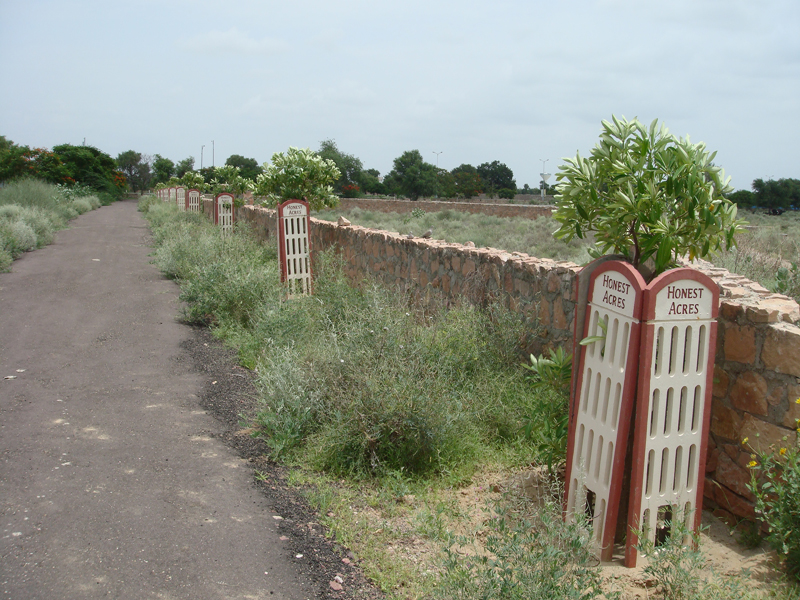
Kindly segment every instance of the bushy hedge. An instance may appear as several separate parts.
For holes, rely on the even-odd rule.
[[[100,201],[85,188],[66,188],[31,179],[14,181],[0,188],[0,272],[9,270],[13,261],[23,253],[52,243],[55,232],[65,227],[69,220],[100,206]]]
[[[317,254],[313,296],[283,301],[275,247],[258,245],[243,229],[227,239],[203,219],[179,212],[171,205],[143,202],[156,242],[155,261],[164,272],[181,281],[187,321],[212,324],[216,332],[238,348],[241,363],[257,370],[263,399],[256,420],[259,434],[269,442],[274,456],[294,457],[325,471],[362,477],[401,472],[408,474],[453,474],[469,472],[479,461],[496,452],[524,454],[528,461],[536,452],[522,431],[523,417],[532,410],[531,384],[526,380],[519,348],[526,333],[518,317],[499,306],[484,310],[465,305],[420,312],[409,309],[408,297],[367,282],[353,288],[344,275],[341,263],[335,254]]]

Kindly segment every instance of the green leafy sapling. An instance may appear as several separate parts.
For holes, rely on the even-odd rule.
[[[302,199],[308,202],[311,210],[320,210],[326,207],[335,207],[338,203],[338,198],[334,193],[332,184],[342,175],[332,160],[325,159],[309,149],[301,149],[290,147],[286,154],[280,152],[273,155],[270,163],[264,163],[264,171],[256,179],[255,194],[263,198],[262,204],[273,207],[282,202],[292,199]]]
[[[701,258],[724,246],[728,249],[735,245],[735,234],[742,230],[743,221],[737,219],[737,206],[724,197],[733,190],[722,169],[713,164],[716,153],[709,153],[703,143],[692,144],[688,138],[677,138],[655,119],[648,128],[636,119],[629,120],[612,117],[612,122],[603,121],[600,139],[587,159],[578,154],[561,166],[557,175],[557,209],[553,216],[561,224],[554,237],[567,241],[593,234],[597,245],[590,252],[596,257],[612,252],[626,257],[648,279],[674,266],[679,257]]]

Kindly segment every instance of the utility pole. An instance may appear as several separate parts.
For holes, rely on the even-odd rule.
[[[214,158],[215,156],[215,151],[214,140],[212,140],[212,168],[216,167],[215,166]]]
[[[439,192],[439,155],[444,152],[442,151],[432,151],[433,153],[437,155],[437,161],[436,165],[437,169],[436,175],[437,177],[437,181],[436,198],[438,198]]]
[[[201,145],[201,163],[200,168],[202,171],[203,165],[203,155],[204,145]]]

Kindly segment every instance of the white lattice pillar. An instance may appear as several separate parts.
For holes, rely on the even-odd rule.
[[[630,264],[619,261],[606,261],[591,271],[584,331],[575,333],[583,339],[594,335],[604,338],[579,348],[575,372],[578,378],[571,397],[565,497],[565,516],[570,520],[578,514],[585,514],[591,519],[593,540],[603,561],[611,559],[624,473],[630,422],[636,387],[643,278]]]
[[[279,242],[279,252],[281,268],[281,281],[287,285],[288,298],[311,293],[311,265],[309,235],[310,224],[308,203],[302,200],[289,200],[278,206]]]
[[[657,530],[662,530],[659,539],[669,535],[670,523],[681,521],[692,531],[700,526],[708,432],[719,298],[719,288],[708,276],[691,269],[675,269],[660,275],[647,286],[644,296],[640,372],[637,397],[633,463],[625,563],[630,567],[636,566],[639,532],[652,542],[656,542]]]

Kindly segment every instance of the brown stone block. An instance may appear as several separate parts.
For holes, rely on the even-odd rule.
[[[466,277],[476,270],[476,263],[471,259],[466,259],[463,266],[462,271],[462,275]]]
[[[540,323],[544,326],[549,326],[551,321],[550,316],[550,308],[549,304],[547,300],[542,297],[539,302],[539,319]]]
[[[553,300],[553,326],[558,329],[566,329],[568,324],[566,316],[563,309],[563,302],[559,299]]]
[[[766,399],[768,386],[766,380],[758,374],[752,371],[747,371],[738,377],[731,388],[730,395],[732,405],[739,410],[748,412],[753,414],[765,416],[768,414],[768,404]]]
[[[750,326],[726,325],[724,329],[724,353],[726,360],[730,360],[742,363],[749,364],[754,363],[756,351],[755,344],[755,328]]]
[[[723,369],[716,365],[715,364],[714,369],[712,392],[713,397],[724,398],[727,394],[730,379],[728,375]]]
[[[526,280],[520,279],[515,279],[515,287],[521,297],[529,298],[531,295],[531,289],[530,285]]]
[[[757,418],[747,413],[742,420],[741,434],[743,438],[748,440],[747,444],[757,452],[764,452],[769,451],[770,447],[776,448],[785,447],[796,443],[797,436],[795,430],[784,428],[779,426]]]
[[[782,323],[769,326],[761,354],[761,360],[765,367],[775,371],[800,377],[800,327]]]
[[[547,291],[551,293],[555,293],[560,289],[561,285],[561,280],[555,272],[551,272],[547,278]]]
[[[429,279],[428,274],[424,271],[423,271],[419,273],[419,282],[420,286],[424,287],[428,285]]]
[[[708,473],[714,472],[717,468],[720,453],[719,449],[715,449],[708,452],[706,463],[705,472]]]
[[[771,406],[779,406],[783,401],[785,396],[784,396],[786,389],[782,386],[779,385],[774,387],[767,397],[767,403]]]
[[[751,501],[755,501],[755,497],[747,487],[751,479],[749,470],[741,467],[729,458],[726,454],[722,453],[719,457],[715,477],[716,481],[725,486],[737,494]]]
[[[741,425],[741,418],[736,411],[726,406],[714,397],[712,401],[710,430],[713,434],[724,438],[738,442]]]
[[[716,486],[715,501],[719,507],[730,512],[737,517],[755,521],[756,517],[754,503],[738,495],[733,491],[723,486]]]
[[[457,255],[454,255],[451,260],[452,264],[452,269],[456,272],[460,272],[461,268],[461,257]]]
[[[507,270],[504,274],[503,288],[505,292],[510,294],[514,292],[514,279],[512,274],[510,270]]]

